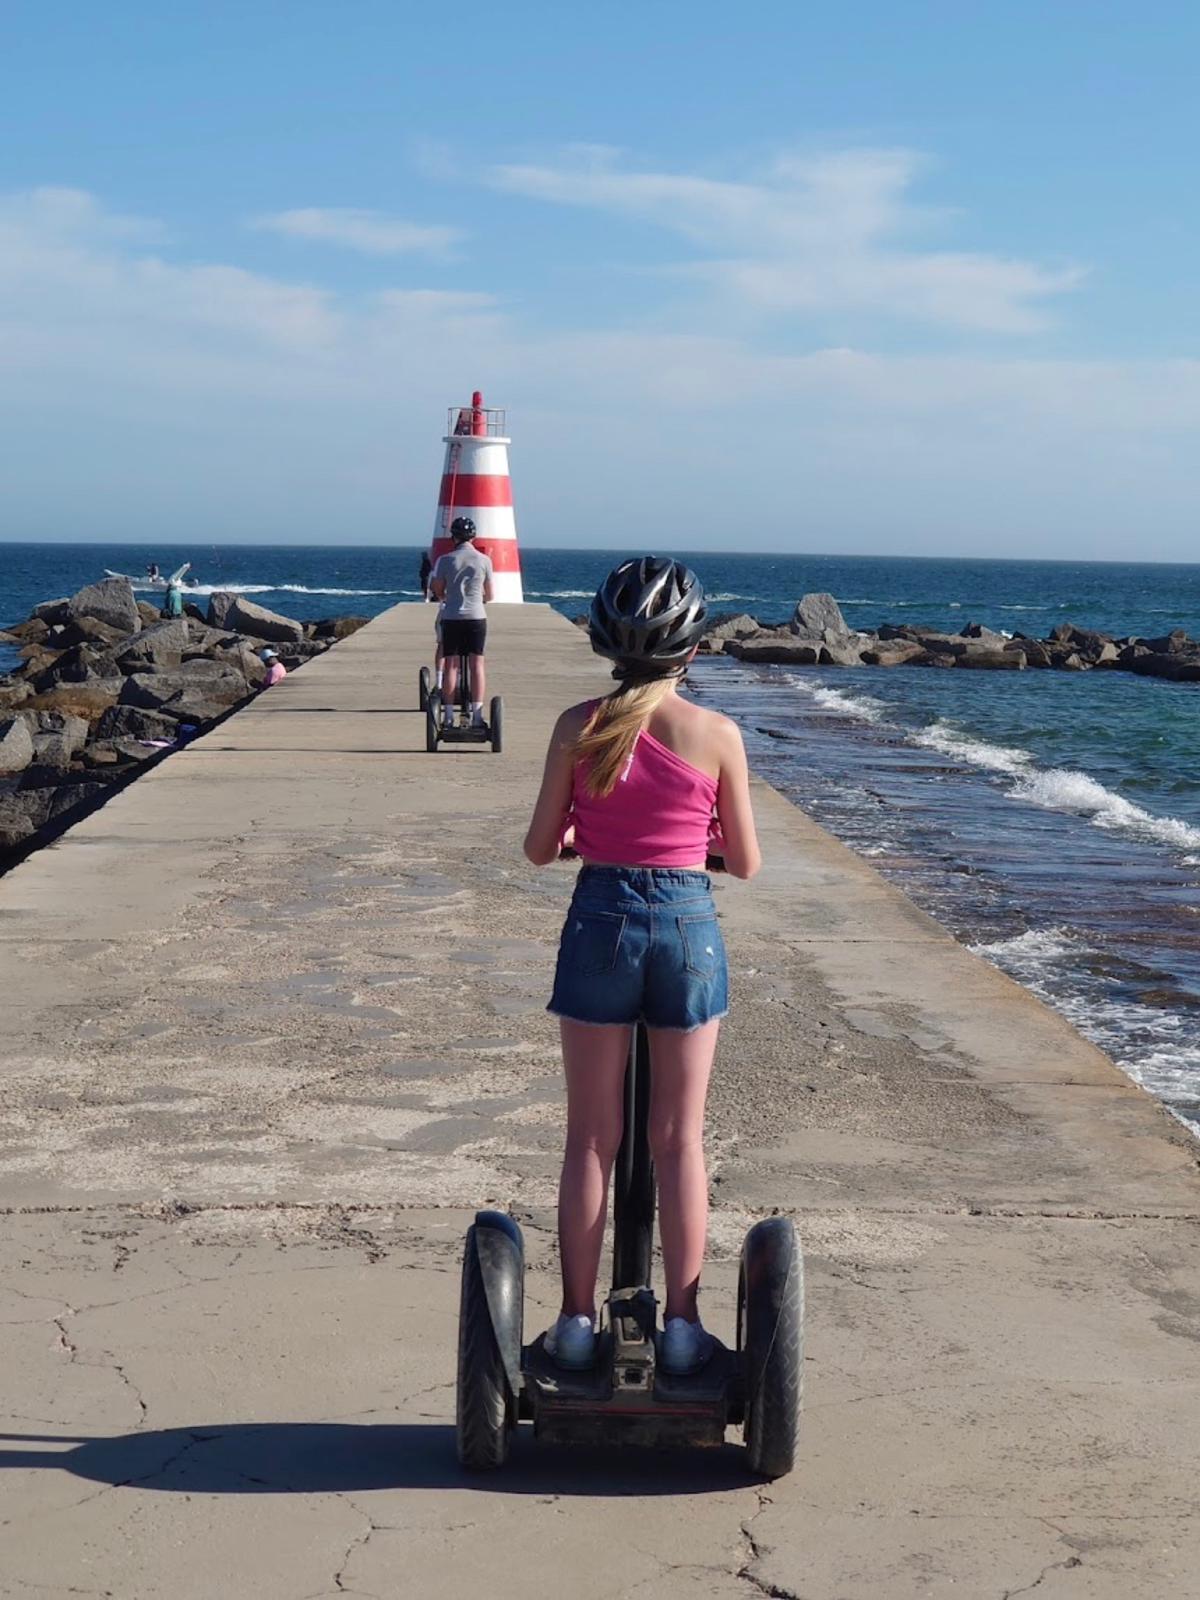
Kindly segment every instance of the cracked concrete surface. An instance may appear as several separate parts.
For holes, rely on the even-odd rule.
[[[605,681],[575,629],[538,607],[496,612],[491,657],[508,714],[504,757],[466,750],[427,757],[413,704],[431,614],[401,606],[312,664],[0,881],[0,1596],[329,1600],[341,1595],[701,1598],[1151,1600],[1188,1592],[1200,1553],[1194,1514],[1200,1411],[1199,1151],[1186,1134],[1061,1020],[968,951],[775,794],[757,791],[768,867],[756,885],[719,885],[736,990],[711,1099],[712,1233],[704,1316],[731,1339],[737,1249],[751,1220],[777,1207],[796,1216],[806,1243],[810,1303],[802,1461],[792,1477],[767,1486],[747,1480],[739,1447],[668,1457],[552,1451],[521,1435],[503,1475],[467,1480],[453,1460],[454,1347],[461,1235],[476,1205],[510,1206],[529,1240],[528,1328],[555,1310],[553,1198],[562,1113],[555,1028],[542,1011],[569,874],[527,870],[518,845],[553,712]]]

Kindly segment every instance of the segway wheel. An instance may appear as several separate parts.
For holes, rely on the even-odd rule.
[[[755,1225],[747,1234],[743,1249],[738,1292],[738,1338],[745,1388],[744,1439],[750,1466],[755,1473],[772,1480],[792,1471],[796,1458],[803,1388],[804,1324],[803,1257],[792,1220],[776,1216]]]
[[[439,721],[441,713],[441,699],[439,693],[435,690],[430,693],[425,707],[426,729],[426,752],[433,753],[437,751],[439,739]]]
[[[432,674],[428,666],[422,666],[419,675],[419,709],[423,712],[427,710],[432,686]]]
[[[489,719],[491,748],[494,753],[501,753],[502,747],[502,736],[503,702],[501,697],[493,697],[490,704],[490,715]]]
[[[516,1404],[512,1396],[490,1310],[476,1241],[477,1225],[467,1232],[462,1272],[457,1367],[456,1438],[458,1458],[464,1467],[475,1471],[495,1469],[503,1465],[508,1455],[509,1433],[516,1420]],[[519,1327],[515,1336],[519,1352]]]

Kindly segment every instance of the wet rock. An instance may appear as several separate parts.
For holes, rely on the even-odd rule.
[[[861,660],[866,665],[892,667],[907,664],[924,653],[921,645],[914,640],[900,637],[895,637],[871,645],[862,651]]]
[[[130,582],[122,578],[107,578],[82,588],[66,602],[67,614],[62,620],[67,621],[90,617],[128,634],[140,631],[142,622]]]
[[[1045,669],[1051,667],[1051,656],[1042,643],[1038,640],[1021,637],[1007,642],[1004,646],[1006,652],[1019,652],[1025,656],[1026,665],[1032,668]]]
[[[789,641],[777,638],[754,639],[725,641],[725,653],[750,663],[797,665],[816,665],[819,659],[820,644],[803,642],[799,640]]]
[[[852,632],[846,624],[835,598],[825,591],[805,594],[797,604],[790,626],[791,633],[801,640],[829,644],[844,644],[850,637]]]
[[[965,655],[970,647],[969,642],[958,635],[949,635],[934,631],[924,631],[918,637],[918,642],[928,654],[955,657]]]
[[[70,601],[67,597],[42,603],[35,607],[30,620],[39,620],[49,626],[67,623],[71,618]]]
[[[1151,676],[1177,681],[1200,682],[1200,651],[1189,655],[1179,652],[1161,652],[1149,651],[1136,657],[1128,663],[1129,670],[1138,675]]]
[[[970,622],[961,629],[960,636],[965,639],[980,641],[984,646],[994,649],[1003,649],[1007,641],[1005,635],[976,622]]]
[[[985,670],[1024,670],[1027,658],[1022,650],[1013,651],[1005,649],[977,648],[968,651],[954,658],[954,665],[958,668],[967,668]]]
[[[833,665],[849,667],[862,665],[861,646],[856,642],[858,636],[850,635],[846,642],[830,642],[822,644],[819,649],[819,662],[823,665]]]
[[[0,774],[14,774],[24,771],[34,759],[34,744],[28,723],[22,715],[0,719]]]
[[[1196,648],[1195,642],[1189,640],[1186,630],[1180,628],[1171,631],[1168,635],[1156,638],[1139,640],[1152,654],[1172,654],[1183,653]]]
[[[919,654],[911,658],[908,664],[915,667],[940,668],[950,669],[955,666],[957,658],[953,653],[927,650],[922,648]]]

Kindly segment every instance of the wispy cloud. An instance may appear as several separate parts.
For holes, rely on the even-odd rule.
[[[461,231],[448,226],[417,224],[376,210],[347,208],[301,208],[263,215],[254,220],[253,226],[288,237],[322,242],[377,256],[390,256],[406,254],[445,256],[462,237]]]
[[[745,307],[764,312],[859,312],[957,328],[1012,334],[1034,332],[1047,324],[1045,302],[1078,286],[1084,274],[1076,265],[1053,268],[995,254],[914,247],[902,241],[935,225],[946,226],[948,215],[917,204],[910,192],[927,163],[919,153],[904,149],[854,149],[817,156],[780,155],[754,181],[730,181],[695,174],[631,170],[611,149],[577,146],[548,163],[496,165],[486,179],[497,190],[547,202],[592,209],[647,221],[688,241],[695,253],[677,269]]]
[[[0,532],[197,536],[349,537],[417,544],[429,530],[445,406],[480,388],[513,411],[522,531],[543,543],[639,543],[666,529],[673,543],[729,549],[748,538],[787,547],[1120,556],[1138,529],[1140,554],[1169,556],[1192,548],[1195,436],[1200,424],[1200,361],[1064,361],[995,355],[887,354],[752,336],[701,314],[690,329],[644,319],[637,331],[603,329],[584,311],[569,325],[543,325],[484,292],[415,286],[363,293],[255,273],[232,261],[192,264],[151,236],[154,226],[112,216],[94,196],[0,196],[0,438],[4,461]],[[762,472],[765,421],[772,447],[786,449],[786,472]],[[604,467],[579,488],[579,450]]]

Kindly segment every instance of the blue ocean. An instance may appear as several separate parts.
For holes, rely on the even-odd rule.
[[[907,670],[753,668],[718,658],[696,666],[696,690],[740,720],[755,767],[971,945],[1055,1006],[1182,1118],[1200,1126],[1200,688],[1114,673],[975,673]],[[1161,635],[1180,625],[1200,637],[1200,566],[684,553],[700,574],[716,611],[747,611],[766,621],[785,619],[805,591],[830,591],[853,627],[912,620],[953,632],[969,622],[1041,636],[1064,620],[1115,634]],[[152,559],[166,572],[190,560],[194,599],[228,588],[302,620],[350,612],[369,615],[418,593],[419,550],[370,547],[203,547],[0,544],[0,624],[112,570],[137,576]],[[616,558],[613,552],[524,549],[525,597],[577,615]]]

